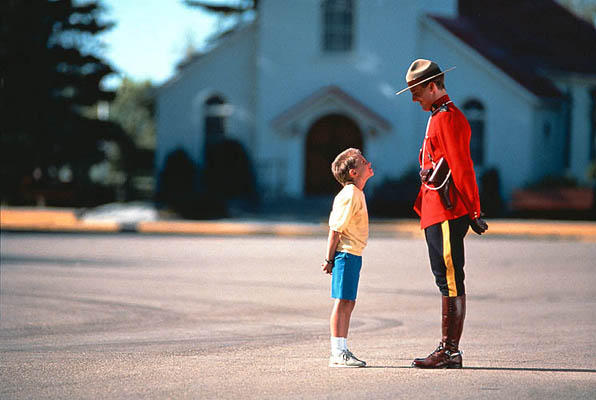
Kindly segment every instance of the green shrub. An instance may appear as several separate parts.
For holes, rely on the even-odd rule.
[[[414,218],[418,216],[413,210],[413,206],[420,188],[420,180],[419,173],[417,168],[410,168],[402,175],[396,179],[387,179],[377,186],[374,191],[369,202],[369,211],[372,217],[410,217]]]

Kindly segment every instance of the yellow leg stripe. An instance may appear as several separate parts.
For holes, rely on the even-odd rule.
[[[449,294],[449,297],[453,297],[457,296],[457,289],[455,281],[455,272],[452,258],[450,242],[450,238],[449,221],[444,221],[441,226],[442,227],[443,241],[443,256],[446,267],[446,277]]]

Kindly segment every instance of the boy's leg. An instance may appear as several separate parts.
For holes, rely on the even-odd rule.
[[[347,343],[347,339],[351,314],[355,305],[355,301],[350,300],[336,299],[332,311],[330,319],[331,349],[332,356],[340,356],[342,352],[348,350]]]
[[[343,252],[339,252],[335,254],[332,276],[332,286],[331,295],[335,300],[330,320],[330,329],[332,337],[340,337],[347,338],[351,314],[354,308],[357,295],[357,291],[362,263],[362,257]]]
[[[334,367],[362,367],[367,364],[363,361],[359,360],[348,350],[347,343],[347,339],[351,315],[354,308],[362,260],[360,256],[356,256],[346,253],[336,253],[332,277],[332,296],[335,300],[330,319],[331,347],[332,354],[330,358],[329,366]]]
[[[336,299],[332,311],[330,321],[330,332],[332,337],[338,337],[347,338],[349,329],[351,314],[355,306],[355,300]]]

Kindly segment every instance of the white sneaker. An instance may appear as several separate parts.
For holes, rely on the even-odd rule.
[[[329,361],[329,367],[365,367],[367,362],[360,360],[353,355],[349,350],[345,350],[337,356],[331,355]]]

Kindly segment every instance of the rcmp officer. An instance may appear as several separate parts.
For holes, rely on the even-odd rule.
[[[470,151],[471,129],[465,116],[453,103],[447,94],[444,83],[444,74],[456,67],[441,71],[437,63],[419,58],[411,64],[406,75],[407,87],[397,94],[410,90],[413,102],[418,102],[423,110],[431,112],[419,157],[422,184],[414,208],[421,219],[421,227],[424,231],[429,253],[431,267],[437,285],[442,295],[442,339],[437,349],[426,358],[416,358],[411,366],[421,368],[462,368],[462,358],[459,347],[466,311],[466,298],[464,282],[464,238],[470,226],[480,236],[489,227],[481,217],[479,196]]]

